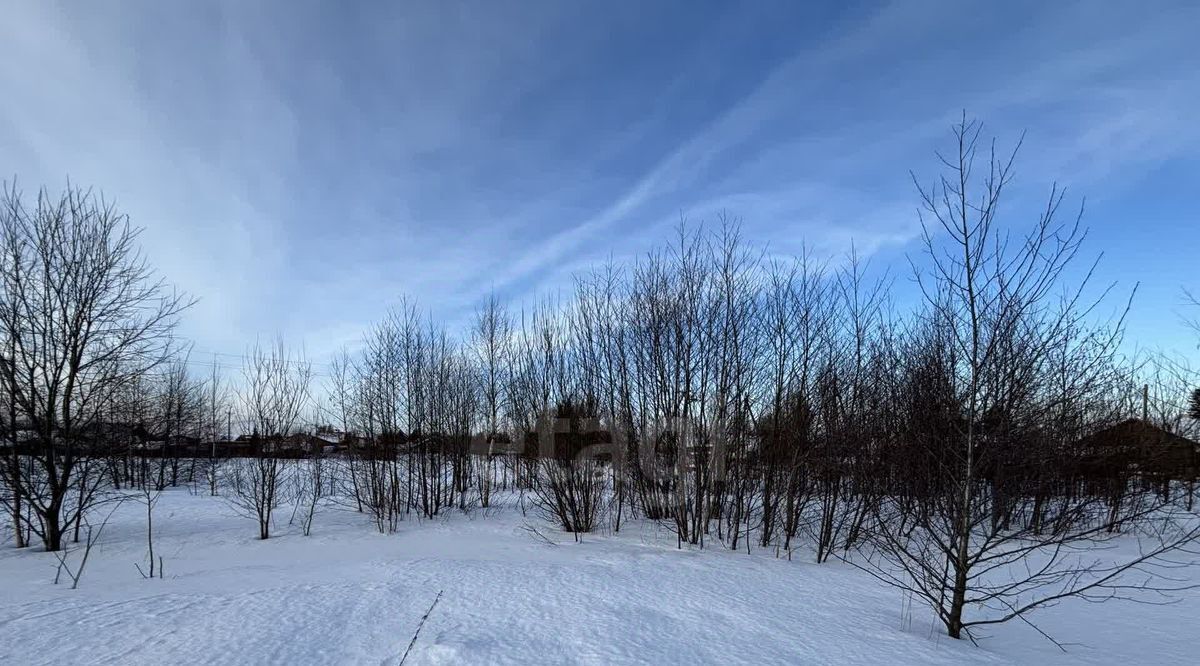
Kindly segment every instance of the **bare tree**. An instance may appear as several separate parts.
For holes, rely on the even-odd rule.
[[[59,563],[53,583],[58,584],[64,571],[72,581],[71,590],[77,589],[85,570],[92,548],[99,542],[104,530],[112,516],[121,506],[123,499],[117,499],[98,526],[93,529],[93,525],[86,514],[82,519],[85,529],[85,536],[82,555],[79,561],[73,568],[69,560],[70,554],[69,546],[64,543],[63,550],[53,552]]]
[[[1183,293],[1184,304],[1190,309],[1192,315],[1184,317],[1184,323],[1190,328],[1200,337],[1200,298],[1190,291],[1185,289]]]
[[[1099,599],[1133,595],[1138,588],[1164,591],[1173,585],[1151,575],[1164,556],[1197,538],[1195,523],[1172,521],[1179,512],[1167,501],[1143,501],[1125,515],[1131,525],[1153,518],[1168,521],[1145,541],[1137,557],[1105,563],[1081,551],[1100,547],[1113,537],[1112,524],[1094,496],[1072,493],[1061,496],[1054,510],[1053,529],[1042,529],[1033,509],[1039,500],[1028,484],[1037,481],[1041,470],[1067,469],[1060,451],[1105,422],[1097,415],[1121,374],[1115,367],[1121,320],[1088,324],[1097,300],[1084,300],[1090,270],[1085,271],[1082,286],[1061,292],[1062,280],[1084,237],[1078,215],[1064,222],[1058,220],[1063,191],[1053,188],[1045,208],[1029,233],[1012,239],[995,223],[1002,194],[1010,182],[1015,153],[999,158],[994,149],[978,161],[980,124],[965,119],[955,127],[956,152],[941,159],[948,172],[933,187],[921,187],[925,249],[931,263],[930,272],[916,271],[926,300],[927,362],[913,367],[930,369],[909,384],[929,394],[924,407],[909,410],[910,460],[918,460],[877,507],[865,568],[881,580],[914,594],[932,607],[952,638],[971,637],[973,629],[1026,616],[1029,611],[1071,596]],[[1070,372],[1054,371],[1064,364]]]
[[[203,395],[204,426],[202,430],[208,446],[208,462],[206,472],[210,496],[217,496],[223,457],[217,450],[218,442],[222,440],[222,433],[228,438],[228,410],[231,410],[227,393],[228,389],[219,372],[219,366],[214,355],[209,377]]]
[[[362,504],[374,517],[377,529],[384,533],[394,531],[399,521],[414,505],[414,466],[411,456],[406,469],[402,470],[398,458],[408,436],[418,437],[422,422],[421,404],[426,394],[421,371],[425,357],[425,344],[415,307],[406,303],[399,309],[390,313],[368,336],[359,362],[353,366],[354,399],[363,441],[353,455],[353,484]]]
[[[144,425],[148,426],[150,434],[161,443],[154,485],[158,490],[179,485],[182,462],[185,456],[192,458],[191,475],[194,479],[195,450],[190,444],[196,438],[187,436],[199,432],[199,424],[204,411],[202,385],[191,376],[188,370],[189,351],[184,350],[180,356],[168,363],[162,375],[155,378],[151,388],[155,391],[151,406],[150,423]]]
[[[492,293],[486,302],[476,313],[472,335],[480,385],[481,405],[484,411],[483,425],[486,446],[477,476],[480,505],[486,509],[490,504],[495,473],[493,462],[495,446],[501,436],[501,413],[504,397],[502,393],[506,380],[512,322],[504,306]]]
[[[31,465],[6,464],[6,481],[33,512],[35,520],[29,526],[50,552],[61,549],[63,533],[81,523],[102,488],[101,458],[93,454],[102,435],[102,416],[121,387],[171,358],[171,333],[179,315],[191,302],[168,288],[144,259],[137,244],[139,232],[114,206],[92,192],[71,187],[56,197],[41,190],[30,208],[15,185],[6,185],[0,202],[0,381],[10,401],[10,420],[32,433],[26,447]]]
[[[267,349],[257,344],[246,359],[240,400],[245,427],[251,431],[256,446],[253,459],[239,461],[233,468],[231,502],[257,519],[260,539],[269,539],[273,512],[280,502],[283,485],[284,464],[281,448],[284,439],[294,433],[301,422],[310,397],[309,390],[312,373],[310,363],[289,351],[280,339]]]
[[[156,567],[154,547],[153,514],[154,509],[164,489],[148,484],[143,484],[140,490],[140,500],[146,508],[146,518],[147,552],[148,570],[144,571],[135,563],[138,570],[145,578],[163,577],[162,566]],[[158,562],[161,563],[161,555]]]
[[[533,486],[533,503],[548,517],[579,539],[581,534],[593,531],[601,517],[607,490],[606,475],[598,459],[598,454],[607,453],[607,443],[598,425],[598,411],[595,401],[585,399],[580,401],[565,399],[554,408],[552,420],[543,425],[542,435],[554,449],[539,453],[537,478]]]
[[[1190,397],[1190,407],[1189,412],[1192,419],[1200,425],[1200,387],[1197,387],[1192,390]],[[1189,318],[1185,318],[1185,323],[1197,334],[1197,347],[1200,348],[1200,314],[1196,314]],[[1193,312],[1200,312],[1200,298],[1198,298],[1191,292],[1185,290],[1184,294],[1186,302],[1191,308]]]
[[[614,533],[620,531],[631,491],[631,463],[638,460],[635,434],[630,369],[626,352],[628,348],[627,303],[623,271],[610,260],[602,269],[577,277],[574,313],[571,319],[580,394],[596,398],[598,414],[597,427],[607,434],[611,494],[609,514]]]
[[[330,467],[325,455],[324,448],[319,437],[314,437],[312,445],[296,479],[299,490],[297,494],[297,508],[303,507],[304,512],[301,518],[301,523],[304,536],[310,536],[311,534],[318,506],[326,491]]]
[[[343,477],[349,479],[356,510],[363,512],[362,494],[359,486],[358,461],[361,447],[353,431],[355,409],[354,362],[347,348],[342,348],[334,357],[330,365],[329,378],[326,387],[326,393],[328,397],[327,415],[334,420],[340,433],[341,444],[347,445],[345,461],[346,473]]]

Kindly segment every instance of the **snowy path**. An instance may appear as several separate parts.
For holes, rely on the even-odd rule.
[[[1200,614],[1195,599],[1173,606],[1063,604],[1039,617],[1064,640],[1087,642],[1065,654],[1021,625],[1005,625],[979,647],[941,637],[918,606],[905,627],[901,596],[846,565],[778,560],[765,554],[675,550],[673,538],[651,525],[616,537],[590,537],[579,545],[530,516],[529,521],[562,543],[557,548],[538,541],[520,528],[524,521],[514,508],[488,518],[454,515],[444,520],[402,523],[397,535],[377,535],[364,516],[336,509],[320,514],[312,537],[282,529],[280,538],[256,542],[252,522],[234,516],[221,500],[178,491],[165,494],[155,515],[161,528],[155,545],[166,563],[166,580],[143,580],[133,566],[145,553],[139,506],[127,505],[113,518],[78,590],[50,585],[56,564],[53,554],[0,548],[0,663],[395,664],[439,589],[445,592],[408,660],[413,664],[639,663],[810,664],[1177,663],[1192,650],[1188,637]]]

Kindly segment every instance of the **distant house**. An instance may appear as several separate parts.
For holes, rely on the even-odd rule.
[[[324,439],[305,433],[295,433],[286,437],[278,435],[260,438],[261,451],[269,456],[281,458],[299,458],[323,452],[327,443]]]
[[[7,436],[0,440],[0,451],[7,455],[15,446],[20,453],[27,453],[32,452],[38,449],[41,442],[41,438],[39,434],[31,428],[26,427],[22,427],[15,432],[15,437]]]
[[[370,436],[365,436],[347,432],[341,439],[339,450],[347,452],[354,456],[369,459],[390,459],[412,447],[418,446],[423,441],[423,436],[415,432],[411,437],[401,430],[395,430]]]
[[[210,442],[210,451],[215,451],[215,455],[222,458],[243,457],[249,457],[255,454],[255,450],[258,444],[257,438],[251,435],[239,435],[234,440],[220,439],[214,442]]]
[[[305,433],[296,433],[288,438],[289,442],[295,448],[303,455],[323,454],[331,444],[326,438],[316,435]]]
[[[321,440],[325,447],[333,447],[329,450],[335,449],[340,446],[344,438],[345,433],[334,431],[319,431],[314,434],[314,438]]]
[[[201,440],[197,437],[185,435],[174,435],[166,439],[166,445],[162,449],[162,455],[169,457],[191,457],[199,455]]]
[[[1092,477],[1121,475],[1134,473],[1159,481],[1196,480],[1200,458],[1200,444],[1190,439],[1170,432],[1141,419],[1129,419],[1098,431],[1076,442],[1076,449],[1084,474]]]
[[[544,417],[540,422],[540,428],[525,433],[520,453],[521,457],[530,459],[537,458],[554,459],[563,461],[585,458],[601,460],[612,460],[613,434],[602,426],[599,418],[590,414],[581,416]]]

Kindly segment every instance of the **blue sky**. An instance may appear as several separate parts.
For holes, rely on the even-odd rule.
[[[56,4],[0,1],[0,171],[30,189],[72,181],[101,189],[143,227],[149,257],[172,282],[201,299],[182,325],[199,352],[242,353],[252,340],[281,333],[319,360],[359,335],[405,293],[448,322],[461,321],[492,288],[516,303],[569,286],[571,272],[607,259],[631,257],[664,240],[678,219],[710,220],[723,210],[742,218],[746,237],[789,254],[806,242],[822,253],[843,254],[851,243],[906,278],[905,255],[917,252],[917,198],[908,174],[935,175],[934,149],[945,146],[951,124],[965,108],[1006,146],[1027,131],[1015,188],[1003,221],[1022,228],[1052,181],[1065,185],[1072,205],[1087,197],[1088,255],[1103,252],[1102,275],[1127,290],[1140,281],[1129,336],[1146,347],[1194,348],[1179,319],[1180,288],[1199,290],[1200,92],[1200,5],[1193,3],[769,3],[227,3],[143,2]]]

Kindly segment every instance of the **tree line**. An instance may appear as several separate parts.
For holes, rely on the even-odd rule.
[[[1185,443],[1200,421],[1195,375],[1178,362],[1130,358],[1123,351],[1125,301],[1096,279],[1097,264],[1083,259],[1082,211],[1066,211],[1063,190],[1052,186],[1038,215],[1023,227],[998,222],[1017,151],[1001,153],[964,117],[931,183],[914,178],[921,210],[921,253],[910,261],[920,302],[902,309],[894,294],[895,275],[882,275],[856,254],[828,260],[809,251],[784,259],[744,239],[736,220],[724,217],[712,228],[679,226],[670,242],[627,264],[606,263],[576,276],[572,295],[515,310],[493,294],[479,307],[467,331],[451,331],[405,300],[365,334],[362,346],[339,353],[319,386],[310,364],[281,342],[252,348],[240,378],[198,377],[173,329],[190,302],[148,269],[128,220],[92,192],[70,189],[56,199],[41,191],[31,204],[12,186],[0,202],[0,385],[5,403],[4,497],[17,546],[32,534],[51,552],[88,533],[90,516],[123,488],[143,492],[149,536],[156,494],[169,486],[201,484],[255,518],[260,539],[269,539],[277,507],[288,504],[307,535],[323,502],[361,510],[384,533],[408,517],[491,509],[504,497],[577,536],[599,530],[618,533],[631,518],[665,524],[682,546],[811,553],[817,562],[842,560],[926,603],[955,639],[1068,597],[1131,597],[1183,587],[1163,574],[1200,534],[1193,506],[1197,451]],[[320,424],[338,438],[284,455],[285,441]],[[1119,536],[1140,541],[1136,556],[1098,560],[1094,554]],[[219,455],[217,443],[236,430],[249,442],[243,456]],[[166,444],[152,454],[143,444],[152,439]],[[191,447],[170,447],[188,435]]]

